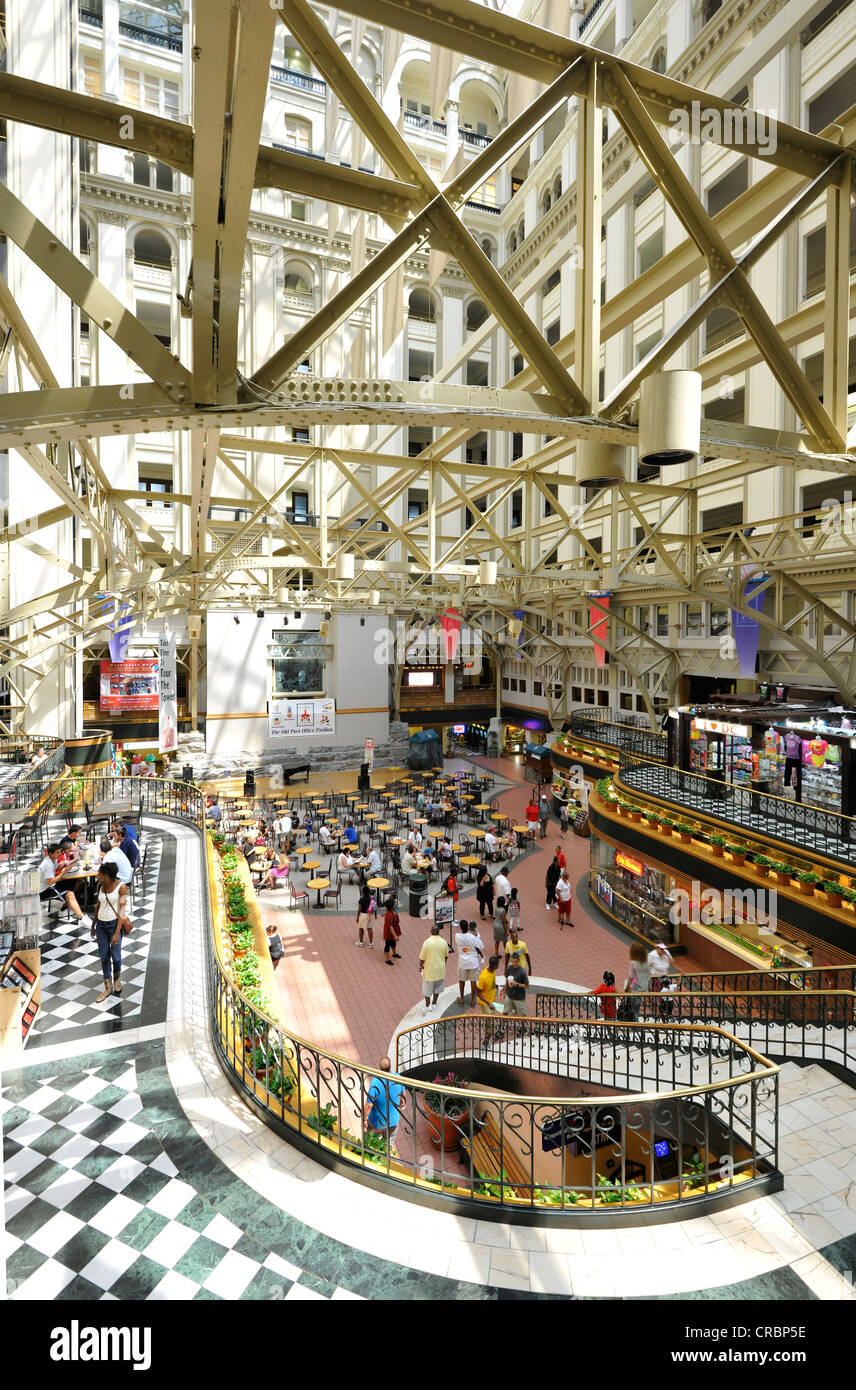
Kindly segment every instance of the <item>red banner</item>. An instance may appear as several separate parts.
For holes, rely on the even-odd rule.
[[[594,653],[596,665],[602,668],[606,663],[606,653],[604,647],[599,643],[606,638],[608,619],[607,615],[599,610],[609,608],[611,595],[607,594],[601,595],[591,595],[597,602],[590,604],[589,618],[594,646]]]
[[[118,663],[102,661],[100,667],[100,711],[106,713],[118,713],[134,711],[157,711],[159,706],[159,662],[155,657],[141,660]]]

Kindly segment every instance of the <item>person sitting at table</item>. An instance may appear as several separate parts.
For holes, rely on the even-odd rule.
[[[275,889],[288,878],[290,871],[290,864],[286,852],[280,852],[275,858],[260,882],[259,887],[263,889]]]
[[[302,827],[307,842],[311,836],[313,829],[312,813],[308,810],[305,814]]]
[[[444,835],[438,847],[438,858],[441,862],[450,861],[454,855],[451,847],[451,842],[448,835]]]
[[[66,835],[59,840],[60,851],[59,865],[74,863],[78,858],[78,851],[73,841],[70,836]]]
[[[205,812],[206,818],[211,820],[217,826],[222,819],[222,813],[217,796],[213,796]]]
[[[380,876],[382,868],[382,859],[379,851],[377,847],[366,844],[364,852],[366,859],[365,869],[367,878]]]
[[[39,866],[41,888],[39,896],[41,901],[46,902],[55,898],[65,903],[71,912],[84,927],[92,927],[92,918],[84,914],[73,891],[62,886],[62,878],[66,868],[59,863],[60,857],[60,847],[58,843],[47,844],[44,857]]]
[[[343,836],[343,841],[350,845],[356,846],[358,842],[358,837],[357,832],[352,822],[350,820],[346,826]]]
[[[496,835],[492,829],[488,829],[484,836],[484,849],[487,856],[491,859],[496,859],[499,855],[500,843]]]
[[[408,838],[409,845],[414,853],[417,854],[421,851],[423,843],[423,837],[418,827],[414,827],[410,832]]]
[[[138,842],[132,837],[124,833],[114,826],[110,836],[112,842],[119,847],[130,863],[133,871],[139,867],[141,859]]]
[[[333,847],[333,837],[326,823],[322,823],[319,829],[319,844],[321,849],[328,850]]]
[[[356,861],[344,846],[337,859],[337,867],[340,876],[346,873],[350,876],[356,868]]]
[[[255,849],[253,842],[247,834],[243,834],[238,845],[240,851],[244,856],[247,861],[254,857]]]
[[[424,860],[423,868],[429,872],[436,871],[438,864],[437,857],[432,844],[428,844],[423,852]]]
[[[129,860],[120,847],[106,836],[101,838],[99,845],[102,857],[101,862],[102,868],[106,863],[111,863],[115,866],[118,879],[123,884],[129,884],[133,876],[133,870]]]
[[[414,871],[416,867],[416,862],[415,851],[409,841],[401,859],[401,870],[402,874],[408,875]]]

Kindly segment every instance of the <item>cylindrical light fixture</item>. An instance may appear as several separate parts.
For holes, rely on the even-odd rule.
[[[373,589],[370,590],[369,599],[371,606],[375,607],[380,605],[381,597],[380,591]]]
[[[336,579],[340,581],[349,581],[353,579],[355,574],[355,559],[353,554],[343,552],[338,555],[336,560],[335,573]]]
[[[288,608],[290,604],[290,593],[288,587],[282,587],[277,592],[277,601],[278,605],[284,608]]]
[[[584,440],[577,444],[575,474],[578,485],[605,485],[609,483],[627,480],[629,476],[629,450],[624,446],[592,440]]]
[[[638,452],[640,461],[650,466],[663,466],[687,462],[700,453],[700,433],[702,378],[700,373],[690,370],[675,370],[651,374],[642,380],[640,390]]]
[[[487,587],[495,585],[497,580],[498,566],[496,561],[488,560],[482,560],[479,564],[479,581],[480,585]]]
[[[520,619],[512,618],[507,621],[507,629],[508,635],[515,640],[521,633],[523,624]]]

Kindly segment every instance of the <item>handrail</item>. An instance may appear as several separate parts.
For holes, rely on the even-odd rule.
[[[856,862],[856,820],[839,812],[809,806],[758,790],[746,784],[725,783],[701,774],[645,762],[623,749],[620,755],[618,781],[628,791],[651,796],[679,807],[687,814],[700,814],[722,824],[739,826],[746,834],[761,834],[789,846],[799,843],[816,855],[826,856],[852,869]]]

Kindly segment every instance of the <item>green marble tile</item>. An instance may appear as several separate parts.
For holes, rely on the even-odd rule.
[[[23,1105],[14,1105],[2,1114],[2,1126],[3,1132],[7,1137],[20,1125],[32,1117],[32,1112]],[[5,1087],[1,1093],[6,1096]]]
[[[136,1058],[134,1049],[128,1049],[125,1055],[111,1057],[109,1061],[100,1063],[96,1069],[96,1076],[106,1082],[112,1082],[127,1071],[129,1061],[133,1060],[136,1064]],[[116,1099],[120,1099],[127,1093],[123,1090],[118,1090]]]
[[[143,1251],[168,1223],[168,1219],[156,1212],[145,1208],[133,1218],[119,1234],[118,1238],[138,1251]]]
[[[263,1242],[258,1241],[245,1233],[235,1244],[232,1248],[238,1253],[244,1255],[257,1262],[262,1263],[270,1252],[270,1243],[264,1235]]]
[[[42,1163],[33,1169],[24,1177],[19,1185],[37,1195],[69,1171],[65,1168],[49,1159],[45,1159]]]
[[[856,1276],[856,1236],[848,1236],[822,1248],[819,1252],[837,1271],[849,1279],[852,1286]]]
[[[111,1286],[110,1292],[120,1301],[133,1301],[144,1300],[165,1276],[165,1268],[143,1255]]]
[[[40,1112],[44,1118],[55,1124],[60,1122],[73,1111],[80,1107],[81,1101],[67,1095],[63,1095]]]
[[[128,1156],[148,1165],[164,1153],[163,1147],[153,1134],[148,1134],[127,1151]],[[137,1124],[141,1123],[141,1116],[135,1116],[132,1122]]]
[[[103,1293],[101,1288],[79,1275],[63,1288],[59,1297],[60,1301],[99,1301]]]
[[[46,1257],[32,1247],[25,1244],[18,1247],[6,1260],[6,1266],[7,1288],[17,1287],[26,1279],[44,1264]]]
[[[145,1206],[170,1181],[169,1177],[150,1168],[147,1168],[129,1183],[123,1190],[123,1194]]]
[[[192,1301],[222,1301],[219,1296],[211,1291],[201,1288],[200,1288]]]
[[[112,1164],[116,1162],[117,1156],[116,1152],[97,1149],[75,1164],[75,1170],[93,1179],[97,1178]]]
[[[84,1132],[87,1138],[101,1144],[123,1126],[126,1122],[119,1117],[104,1113],[86,1127]]]
[[[91,1097],[88,1103],[99,1109],[106,1111],[128,1096],[128,1091],[109,1083],[104,1089]]]
[[[817,1297],[797,1274],[787,1265],[751,1279],[724,1286],[708,1287],[676,1294],[656,1295],[634,1295],[633,1301],[653,1297],[663,1301],[799,1301],[817,1301]]]
[[[35,1139],[27,1142],[27,1147],[48,1157],[66,1143],[75,1137],[74,1133],[60,1125],[56,1125]]]
[[[240,1297],[240,1301],[277,1301],[282,1299],[292,1285],[291,1281],[272,1271],[263,1268],[258,1271]]]
[[[297,1282],[301,1285],[329,1299],[336,1290],[336,1286],[312,1274],[303,1272]]]
[[[87,1222],[104,1208],[107,1190],[99,1185],[93,1184],[72,1200],[64,1209],[66,1211],[80,1220]]]
[[[201,1235],[173,1267],[180,1273],[200,1284],[204,1282],[223,1259],[225,1247]]]
[[[24,1241],[56,1215],[56,1209],[48,1203],[37,1197],[6,1221],[6,1229],[13,1235]]]
[[[110,1237],[90,1225],[76,1233],[54,1257],[68,1268],[79,1272],[109,1243]]]

